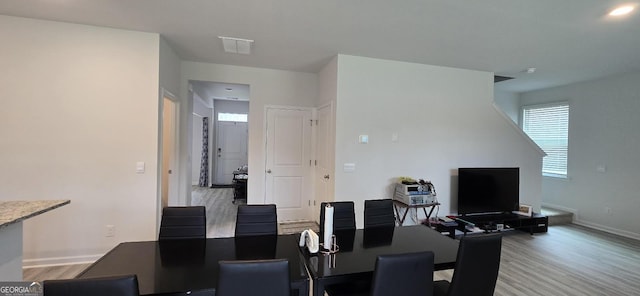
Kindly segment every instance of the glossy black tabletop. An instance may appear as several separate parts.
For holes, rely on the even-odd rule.
[[[78,276],[78,278],[86,278],[115,275],[136,274],[138,278],[140,295],[150,295],[166,293],[185,293],[191,291],[214,291],[217,285],[218,265],[219,260],[288,259],[289,263],[292,288],[299,290],[303,295],[308,289],[308,278],[298,247],[298,235],[282,235],[278,236],[269,236],[184,240],[133,242],[121,243]]]
[[[435,264],[433,269],[438,270],[453,268],[456,260],[458,245],[457,241],[423,225],[409,226],[387,228],[361,229],[351,231],[341,231],[336,233],[336,237],[339,251],[332,255],[319,253],[311,254],[305,249],[301,249],[311,275],[314,280],[314,295],[321,295],[326,284],[348,281],[358,277],[370,277],[375,267],[375,262],[378,255],[406,253],[425,251],[433,251]]]

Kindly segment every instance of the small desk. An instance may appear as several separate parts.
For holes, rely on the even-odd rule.
[[[398,200],[393,199],[393,202],[396,215],[396,219],[399,226],[402,226],[405,220],[407,214],[411,208],[422,208],[428,221],[435,208],[435,206],[439,206],[441,203],[422,204],[416,205],[408,205]],[[401,216],[399,208],[405,208],[404,212]],[[431,208],[427,214],[426,208]]]
[[[136,274],[138,278],[140,295],[157,295],[166,293],[187,294],[192,291],[194,295],[214,295],[219,271],[218,261],[223,260],[246,260],[283,258],[289,261],[292,291],[297,289],[298,295],[309,295],[309,279],[298,246],[298,235],[286,235],[253,237],[158,241],[132,242],[121,243],[76,277],[84,278],[119,275]],[[251,279],[247,279],[247,283],[251,284]]]
[[[338,283],[348,282],[360,279],[370,279],[375,268],[375,262],[378,255],[407,253],[423,251],[434,251],[434,270],[440,270],[453,268],[455,264],[459,242],[422,225],[400,227],[384,227],[364,230],[362,229],[335,232],[339,249],[337,253],[329,255],[320,253],[310,254],[306,248],[300,248],[313,281],[313,296],[324,296],[325,286]]]
[[[233,203],[235,204],[236,200],[241,199],[247,200],[247,194],[248,174],[248,170],[238,170],[233,172],[233,177],[232,181],[234,186],[234,196]]]

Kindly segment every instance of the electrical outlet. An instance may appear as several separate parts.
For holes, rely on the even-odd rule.
[[[115,226],[113,225],[106,225],[106,228],[105,237],[114,237],[115,235]]]

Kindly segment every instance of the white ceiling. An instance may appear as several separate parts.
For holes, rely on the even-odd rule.
[[[311,72],[316,72],[337,53],[494,72],[498,75],[513,76],[517,79],[498,83],[496,87],[505,91],[521,92],[598,78],[614,74],[640,70],[640,7],[632,14],[619,20],[605,16],[613,6],[629,1],[607,0],[364,0],[30,0],[0,0],[0,14],[37,18],[160,33],[183,60]],[[255,40],[251,56],[225,53],[217,36],[228,36]],[[521,73],[528,67],[538,68],[534,74]]]

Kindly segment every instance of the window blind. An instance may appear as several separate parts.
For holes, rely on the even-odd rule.
[[[542,148],[547,155],[543,160],[543,166],[542,171],[543,175],[561,177],[567,177],[568,142],[569,102],[563,102],[551,105],[532,105],[523,107],[523,129],[527,135]]]

